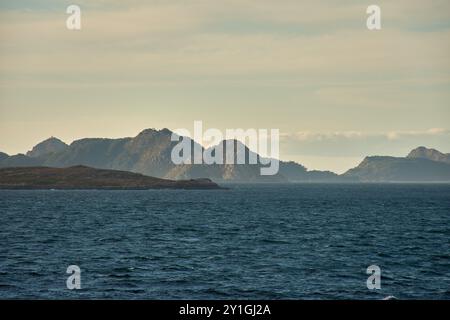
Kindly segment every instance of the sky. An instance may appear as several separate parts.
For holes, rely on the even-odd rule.
[[[236,128],[279,129],[281,134],[280,159],[298,161],[310,169],[326,169],[341,173],[358,164],[367,155],[405,156],[411,149],[422,145],[450,153],[450,2],[446,0],[404,0],[371,2],[347,0],[308,1],[294,0],[158,0],[151,1],[87,0],[0,1],[0,151],[10,154],[23,153],[50,136],[55,136],[68,143],[84,137],[104,137],[113,138],[134,136],[146,128],[193,129],[193,121],[201,120],[205,128],[231,129]],[[66,29],[66,8],[72,4],[80,5],[82,30],[76,31]],[[366,8],[374,3],[381,8],[381,30],[369,31],[366,26]]]

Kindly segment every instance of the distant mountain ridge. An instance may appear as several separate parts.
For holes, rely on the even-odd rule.
[[[165,129],[160,130],[146,129],[134,137],[114,139],[98,138],[89,138],[77,140],[68,145],[58,139],[53,137],[40,143],[25,155],[7,156],[3,159],[0,158],[0,167],[29,166],[68,167],[82,165],[95,168],[119,170],[139,173],[150,176],[168,179],[188,179],[209,178],[217,182],[284,182],[307,181],[336,181],[340,179],[337,174],[330,172],[309,171],[301,165],[291,162],[280,162],[280,169],[278,174],[273,176],[262,176],[260,172],[261,164],[216,164],[212,165],[202,164],[189,164],[175,165],[171,159],[171,151],[179,142],[171,141],[172,131]],[[246,158],[254,153],[239,141],[233,141],[235,145],[235,153],[242,148]],[[203,147],[191,139],[187,138],[191,141],[192,149],[196,148],[205,151]],[[228,152],[225,147],[224,158]],[[237,154],[231,155],[236,159]],[[260,155],[256,155],[259,160]]]
[[[376,156],[367,157],[355,168],[348,170],[343,176],[356,179],[363,182],[445,182],[450,181],[450,164],[431,160],[424,158],[408,158]]]
[[[347,171],[343,176],[357,179],[364,182],[450,182],[450,167],[449,154],[444,154],[434,149],[429,149],[425,147],[418,147],[410,152],[405,158],[399,157],[375,156],[367,157],[356,167]]]
[[[68,145],[56,138],[52,137],[38,144],[25,155],[21,154],[10,156],[4,153],[0,153],[0,167],[19,167],[42,166],[61,168],[81,165],[95,168],[128,171],[154,177],[173,180],[207,178],[217,182],[345,182],[360,181],[367,182],[414,181],[435,182],[450,181],[450,155],[442,153],[436,150],[420,147],[413,150],[404,158],[374,156],[365,158],[358,166],[340,175],[329,171],[310,171],[300,164],[292,161],[280,161],[279,172],[273,176],[262,176],[260,172],[261,164],[215,164],[211,165],[203,164],[189,164],[175,165],[171,159],[171,151],[179,142],[171,140],[172,132],[168,129],[156,130],[147,128],[134,137],[114,139],[98,138],[88,138],[77,140]],[[235,147],[232,155],[235,159],[237,150],[243,150],[246,159],[254,153],[239,141],[232,141]],[[192,149],[196,148],[205,149],[192,139],[187,138],[191,143]],[[225,143],[224,158],[228,152],[225,142],[220,143]],[[260,155],[255,155],[259,159]]]
[[[419,158],[426,159],[434,161],[447,163],[450,164],[450,155],[449,153],[445,154],[440,152],[440,151],[433,149],[429,149],[425,147],[421,146],[413,150],[408,154],[407,158]]]

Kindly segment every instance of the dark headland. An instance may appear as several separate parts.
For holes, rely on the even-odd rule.
[[[222,189],[217,184],[208,179],[176,180],[172,180],[162,179],[125,171],[98,169],[85,166],[75,166],[64,168],[40,167],[22,167],[0,168],[0,189],[80,189],[131,190],[162,189]]]

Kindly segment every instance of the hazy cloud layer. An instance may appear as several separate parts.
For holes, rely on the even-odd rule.
[[[439,128],[434,128],[426,131],[396,131],[381,133],[366,133],[354,131],[325,133],[299,132],[292,134],[286,134],[281,137],[281,143],[284,147],[286,153],[310,156],[326,156],[333,157],[375,155],[405,156],[411,149],[421,145],[426,145],[440,149],[444,152],[450,152],[450,150],[445,150],[450,139],[450,131]],[[289,150],[296,150],[296,153]]]

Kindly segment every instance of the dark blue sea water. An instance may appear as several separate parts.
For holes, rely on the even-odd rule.
[[[0,298],[61,298],[187,299],[380,299],[392,294],[400,299],[450,299],[450,185],[376,184],[304,184],[300,185],[231,185],[229,190],[202,191],[170,190],[136,191],[0,191]],[[78,265],[81,269],[81,290],[67,290],[66,284],[68,265]],[[381,290],[368,290],[366,268],[375,264],[381,268]]]

